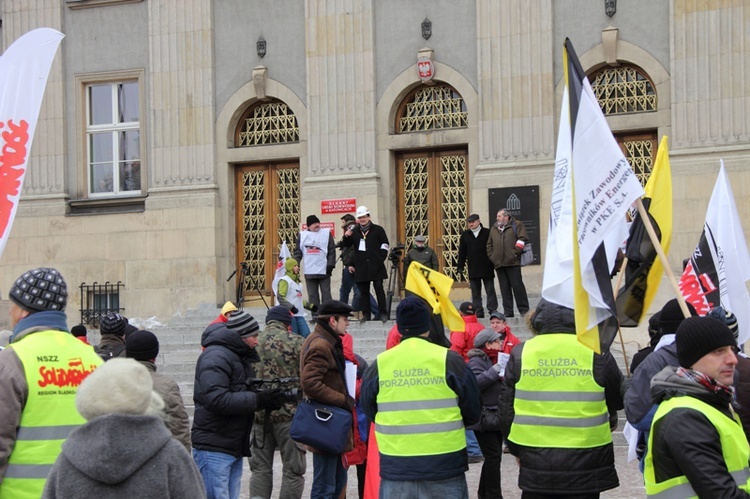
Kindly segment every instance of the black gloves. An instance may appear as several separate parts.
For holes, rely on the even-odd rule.
[[[296,315],[299,311],[295,306],[292,306],[290,310],[292,314],[294,314]]]
[[[326,269],[326,275],[328,276],[332,276],[333,271],[335,267],[333,266],[327,266]]]
[[[303,307],[308,310],[310,310],[313,314],[317,313],[319,307],[315,304],[310,302],[304,301],[303,303]]]
[[[279,388],[271,390],[258,392],[256,394],[257,403],[256,406],[256,410],[278,410],[284,405],[283,390]]]
[[[347,395],[345,401],[344,409],[351,411],[354,409],[355,405],[355,400],[351,396]]]

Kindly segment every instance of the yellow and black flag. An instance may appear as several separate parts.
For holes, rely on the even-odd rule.
[[[407,270],[405,289],[426,300],[434,314],[441,316],[443,324],[451,331],[461,331],[465,330],[465,324],[459,313],[449,298],[454,280],[448,276],[416,262],[412,262]]]
[[[653,243],[647,233],[642,218],[638,214],[631,226],[625,255],[628,259],[625,272],[625,282],[616,299],[619,323],[623,327],[636,327],[648,311],[658,289],[664,270]],[[667,255],[671,243],[673,222],[672,199],[672,182],[667,143],[668,139],[664,135],[659,146],[655,163],[645,189],[643,203],[663,250]]]
[[[608,349],[616,333],[615,320],[616,310],[610,275],[620,246],[627,238],[626,211],[633,202],[643,195],[643,189],[615,140],[577,57],[570,40],[566,39],[563,50],[563,64],[565,81],[551,203],[550,225],[542,296],[549,301],[575,310],[577,335],[580,342],[598,353]]]

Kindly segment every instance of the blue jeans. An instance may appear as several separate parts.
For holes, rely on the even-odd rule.
[[[469,456],[482,456],[482,452],[473,431],[467,430],[464,432],[466,433],[467,451]]]
[[[411,499],[434,498],[442,497],[454,499],[468,499],[469,497],[467,484],[465,474],[460,475],[446,480],[399,481],[381,479],[379,494],[379,499]]]
[[[339,294],[339,300],[344,303],[349,303],[349,296],[352,289],[354,293],[352,303],[353,311],[359,311],[359,300],[360,292],[354,280],[354,275],[350,273],[347,267],[344,267],[342,274],[342,279]]]
[[[310,335],[310,330],[306,320],[304,316],[293,316],[291,326],[293,332],[300,335],[304,338]]]
[[[201,450],[193,448],[193,458],[202,476],[204,482],[207,495],[207,499],[239,499],[240,494],[242,471],[242,458],[236,458],[229,454]]]
[[[313,453],[313,481],[311,489],[311,499],[338,499],[345,487],[347,482],[347,471],[344,467],[342,461],[342,456],[338,454],[323,454]]]

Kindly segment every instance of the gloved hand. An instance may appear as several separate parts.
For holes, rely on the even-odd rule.
[[[490,369],[499,377],[503,377],[504,375],[505,367],[498,364],[494,364]]]
[[[284,402],[283,397],[283,390],[279,388],[271,390],[257,392],[256,397],[257,401],[256,410],[277,410],[281,408]]]
[[[303,307],[308,310],[312,312],[313,314],[317,313],[319,307],[315,304],[310,302],[304,301],[303,303]]]
[[[354,409],[355,405],[355,399],[348,395],[347,394],[345,402],[344,409],[351,411]]]
[[[326,268],[326,272],[327,276],[332,276],[333,271],[335,267],[333,266],[327,266]]]
[[[295,306],[292,306],[291,310],[290,308],[291,313],[296,315],[299,311]]]

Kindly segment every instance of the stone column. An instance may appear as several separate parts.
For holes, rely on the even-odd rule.
[[[150,151],[150,187],[163,187],[202,184],[214,181],[214,170],[213,67],[213,38],[211,0],[162,0],[149,2],[149,81],[150,114],[148,123]]]
[[[554,159],[555,133],[553,63],[552,37],[553,33],[551,0],[511,0],[500,2],[493,0],[477,0],[479,93],[482,104],[479,109],[479,164],[541,160],[547,162]]]
[[[747,49],[747,34],[750,29],[750,11],[745,2],[696,2],[688,0],[674,0],[673,5],[672,28],[672,106],[673,116],[671,148],[713,147],[741,142],[746,143],[750,140],[750,86],[746,80],[750,70],[750,53]]]
[[[62,59],[59,48],[51,67],[29,157],[22,195],[64,194],[64,186],[64,105]],[[9,6],[7,1],[3,10],[2,27],[3,46],[6,50],[14,41],[24,34],[36,28],[47,27],[62,31],[62,10],[64,3],[58,0],[39,0],[32,2],[13,2]]]
[[[373,0],[306,0],[306,43],[308,103],[309,155],[308,172],[313,175],[370,171],[375,171],[375,103],[373,39]]]

